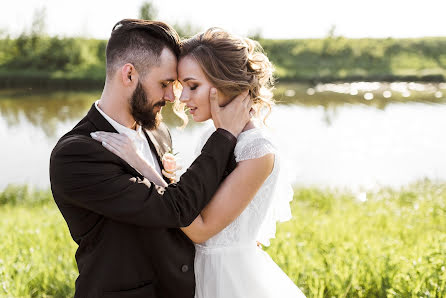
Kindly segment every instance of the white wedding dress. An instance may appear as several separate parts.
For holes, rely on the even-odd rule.
[[[238,138],[234,153],[237,162],[261,157],[269,153],[275,153],[275,163],[272,172],[242,214],[223,230],[202,244],[196,244],[195,268],[196,286],[195,298],[287,298],[306,297],[299,289],[270,257],[269,255],[256,245],[256,241],[269,246],[269,240],[275,237],[276,227],[276,221],[290,220],[291,214],[289,203],[292,199],[293,193],[291,186],[280,174],[280,159],[270,138],[263,129],[255,128],[241,133]],[[212,131],[204,136],[203,143],[204,143]],[[201,152],[203,144],[199,148]]]

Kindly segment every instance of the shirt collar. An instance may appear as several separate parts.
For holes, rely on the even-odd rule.
[[[133,139],[134,138],[138,135],[143,135],[142,128],[140,125],[137,125],[137,129],[135,130],[132,129],[122,125],[114,120],[105,113],[98,105],[99,100],[98,99],[95,103],[96,108],[99,112],[115,129],[118,133],[120,133],[125,134]]]

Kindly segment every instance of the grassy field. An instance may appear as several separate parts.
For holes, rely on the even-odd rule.
[[[427,181],[421,181],[398,190],[383,188],[376,191],[358,195],[346,190],[331,190],[301,187],[295,189],[295,197],[292,203],[293,220],[279,225],[277,237],[266,250],[279,265],[309,297],[446,297],[446,184]],[[0,297],[67,297],[73,295],[73,286],[77,273],[74,259],[75,245],[71,239],[66,225],[47,191],[37,191],[24,187],[9,187],[0,193]]]
[[[399,190],[383,189],[367,195],[367,200],[362,196],[355,195],[346,191],[334,191],[304,188],[295,190],[295,196],[292,206],[294,219],[279,226],[279,233],[268,252],[309,297],[446,297],[446,185],[427,182],[420,182]]]

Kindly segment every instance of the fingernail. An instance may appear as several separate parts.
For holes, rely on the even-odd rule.
[[[94,133],[90,133],[90,134],[92,138],[96,138],[97,136],[97,134],[93,132]]]
[[[216,89],[215,88],[211,88],[211,94],[215,95],[216,93]]]

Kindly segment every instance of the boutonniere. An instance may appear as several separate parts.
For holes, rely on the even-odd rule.
[[[165,153],[162,157],[162,166],[163,164],[162,174],[169,179],[171,183],[173,183],[177,182],[176,176],[176,172],[182,168],[182,167],[177,165],[177,159],[176,157],[177,153],[173,154],[171,149],[169,149],[169,151]]]

